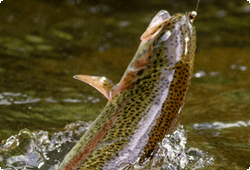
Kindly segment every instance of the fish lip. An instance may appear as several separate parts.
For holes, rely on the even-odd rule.
[[[161,30],[162,26],[163,23],[167,21],[167,20],[171,18],[171,17],[168,11],[164,10],[162,10],[158,12],[154,17],[147,28],[145,32],[141,35],[140,39],[142,40],[141,44],[142,44],[148,40],[151,39],[157,35],[160,30]]]
[[[171,17],[168,11],[164,10],[162,10],[158,12],[152,20],[149,25],[148,28],[151,28],[159,24],[163,23],[163,22]]]

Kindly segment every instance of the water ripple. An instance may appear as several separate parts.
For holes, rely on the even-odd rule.
[[[207,123],[195,124],[194,123],[193,128],[197,130],[210,129],[223,129],[228,128],[241,127],[245,127],[250,126],[250,120],[248,121],[239,121],[232,123],[227,123],[219,122]]]
[[[54,103],[62,102],[67,103],[88,103],[86,102],[96,103],[100,102],[100,100],[99,98],[95,98],[91,96],[85,96],[80,94],[76,97],[78,98],[71,98],[59,99],[59,100],[52,98],[54,97],[41,98],[27,95],[27,94],[18,93],[8,92],[2,92],[4,93],[0,93],[0,105],[6,105],[4,106],[14,105],[12,104],[16,105],[29,104],[41,102]]]

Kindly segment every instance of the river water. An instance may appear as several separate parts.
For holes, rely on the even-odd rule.
[[[140,42],[139,38],[156,12],[162,9],[168,10],[171,14],[195,10],[196,1],[167,1],[163,0],[151,1],[147,0],[143,1],[136,0],[126,1],[119,0],[115,1],[101,0],[86,1],[78,0],[3,0],[0,4],[0,120],[0,169],[10,170],[15,169],[56,169],[66,154],[85,132],[106,104],[107,100],[93,88],[79,81],[72,79],[73,75],[80,74],[105,76],[117,83],[120,79],[133,56]],[[173,135],[168,135],[160,144],[160,150],[144,169],[203,169],[228,169],[245,170],[250,167],[250,55],[250,4],[245,0],[241,2],[234,0],[223,1],[201,0],[198,11],[198,15],[194,23],[197,31],[197,46],[193,77],[188,93],[185,105],[179,118],[179,125]],[[136,164],[134,169],[141,169]]]

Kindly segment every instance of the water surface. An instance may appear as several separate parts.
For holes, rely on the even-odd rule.
[[[59,1],[4,0],[0,5],[1,12],[0,21],[0,124],[0,168],[5,169],[55,169],[69,150],[79,139],[106,104],[107,100],[94,89],[72,78],[76,74],[82,74],[104,76],[108,77],[117,83],[131,60],[140,42],[139,38],[156,12],[162,9],[167,9],[171,14],[193,10],[197,1],[139,1],[135,0],[128,4],[118,1],[114,4],[110,1],[90,1],[86,2],[73,0]],[[185,106],[179,118],[179,126],[173,135],[166,137],[160,145],[161,149],[154,159],[145,169],[150,169],[151,165],[165,169],[247,169],[250,165],[250,113],[250,33],[250,7],[248,2],[239,2],[235,0],[214,2],[210,1],[201,2],[195,22],[197,33],[197,49],[193,76]]]

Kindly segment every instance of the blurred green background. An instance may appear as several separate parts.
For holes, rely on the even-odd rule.
[[[112,1],[106,0],[3,0],[0,4],[0,124],[0,140],[3,144],[7,138],[18,133],[22,128],[27,128],[33,131],[46,130],[52,133],[60,131],[66,124],[80,120],[87,121],[94,120],[108,101],[93,88],[79,81],[72,79],[73,75],[81,74],[105,76],[118,83],[126,68],[133,56],[140,42],[139,37],[145,30],[153,16],[161,9],[169,10],[170,14],[181,13],[195,10],[197,1],[192,0],[143,0],[116,0]],[[250,3],[246,0],[201,0],[198,10],[198,15],[194,23],[197,33],[197,49],[194,68],[194,73],[187,97],[186,103],[179,120],[187,132],[188,146],[198,148],[215,156],[215,162],[213,167],[205,167],[205,169],[247,169],[250,165],[250,113],[250,14]]]

